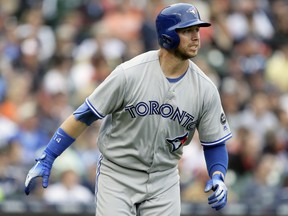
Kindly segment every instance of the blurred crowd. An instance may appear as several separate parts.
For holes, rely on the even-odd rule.
[[[49,203],[63,203],[68,202],[93,203],[95,171],[99,154],[97,147],[97,132],[101,122],[97,121],[59,158],[55,161],[50,180],[50,186],[43,191],[39,182],[30,196],[25,196],[23,191],[26,174],[63,120],[70,115],[118,64],[148,50],[159,49],[155,29],[155,16],[166,5],[181,1],[175,0],[10,0],[0,0],[0,202],[11,199],[25,200],[43,200]],[[229,202],[254,203],[268,207],[288,201],[288,171],[287,167],[288,127],[288,0],[181,0],[193,4],[198,8],[202,19],[212,23],[212,27],[201,29],[201,49],[198,56],[193,60],[213,81],[219,89],[223,105],[234,137],[227,142],[229,157],[229,168],[226,179],[229,190]],[[208,177],[201,145],[196,134],[191,144],[185,147],[183,157],[179,164],[181,179],[181,193],[183,202],[207,202],[207,195],[203,191],[205,183]]]

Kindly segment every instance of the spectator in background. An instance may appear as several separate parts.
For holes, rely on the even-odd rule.
[[[247,204],[252,208],[265,209],[268,213],[269,209],[271,212],[272,207],[275,206],[276,197],[279,187],[280,178],[282,174],[282,169],[281,165],[277,163],[277,160],[274,155],[268,154],[262,154],[258,161],[256,165],[255,170],[252,175],[252,179],[245,184],[243,190],[241,194],[241,201]],[[249,196],[246,195],[249,194]],[[261,194],[261,196],[258,195]],[[250,204],[253,203],[253,205]]]
[[[0,202],[6,200],[13,199],[17,199],[22,191],[22,187],[23,183],[20,180],[24,178],[23,173],[26,168],[22,160],[22,147],[20,143],[15,139],[12,138],[7,141],[6,145],[0,146]]]
[[[213,27],[213,42],[215,43],[215,47],[220,50],[226,55],[230,53],[233,49],[233,39],[227,24],[227,20],[229,15],[230,14],[232,5],[232,1],[228,0],[211,0],[211,7],[210,5],[211,13],[211,19]]]
[[[9,153],[8,153],[10,145],[6,145],[1,147],[0,148],[0,202],[10,197],[10,198],[16,193],[17,189],[19,189],[17,184],[17,180],[14,176],[10,175],[13,173],[8,172],[7,166],[8,168],[9,164]]]
[[[40,63],[44,63],[48,61],[53,55],[55,51],[56,47],[55,38],[55,34],[53,30],[50,26],[46,25],[43,16],[41,8],[35,7],[25,11],[22,16],[19,24],[17,28],[17,36],[21,39],[19,40],[24,41],[30,38],[34,38],[39,44],[39,46],[37,49],[37,59]]]
[[[231,10],[233,9],[232,13],[228,16],[226,21],[229,31],[232,36],[234,41],[240,41],[248,36],[253,36],[257,38],[261,41],[266,41],[272,38],[274,31],[271,21],[268,15],[263,7],[267,1],[261,0],[263,1],[240,0],[242,1],[233,1]]]
[[[97,139],[101,121],[93,122],[93,126],[89,128],[78,138],[77,143],[75,146],[75,149],[78,154],[80,159],[83,164],[84,169],[87,170],[83,174],[81,183],[86,187],[93,193],[95,192],[95,183],[96,175],[95,171],[97,167],[98,158],[100,157],[100,152],[96,141]]]
[[[37,114],[41,123],[38,127],[48,132],[49,136],[52,136],[53,132],[50,129],[56,126],[73,110],[73,106],[72,85],[70,76],[69,71],[71,67],[71,59],[66,57],[60,56],[54,56],[51,60],[51,65],[47,70],[43,78],[43,82],[41,88],[38,92],[37,99],[38,107]]]
[[[288,10],[288,5],[287,1],[283,0],[272,0],[274,1],[270,1],[270,15],[273,25],[275,29],[275,32],[272,38],[269,40],[269,44],[274,51],[276,51],[282,47],[283,41],[287,40],[288,34],[288,24],[286,14],[287,16]]]
[[[93,193],[85,187],[84,186],[80,184],[80,177],[75,171],[71,169],[67,169],[62,172],[60,176],[60,181],[61,182],[52,184],[45,190],[44,191],[43,195],[43,199],[47,202],[51,204],[67,204],[67,202],[75,204],[91,204],[92,201],[93,203],[94,197]]]
[[[229,150],[229,169],[233,171],[237,176],[237,178],[241,179],[241,177],[246,177],[250,175],[252,173],[256,166],[256,162],[258,161],[260,156],[261,156],[262,148],[261,144],[257,136],[252,131],[247,128],[238,128],[236,135],[234,139],[236,143],[233,143],[233,150],[231,147]]]
[[[274,52],[270,59],[267,62],[267,66],[265,71],[266,79],[267,81],[276,87],[282,92],[288,92],[288,75],[287,71],[288,65],[288,33],[286,39],[283,39],[279,45],[280,47],[278,51]]]
[[[28,164],[33,163],[34,159],[33,154],[34,156],[35,152],[45,145],[45,141],[46,143],[49,139],[49,136],[46,131],[42,130],[39,126],[40,124],[39,119],[37,113],[37,103],[34,101],[28,101],[24,103],[19,108],[18,112],[19,116],[19,121],[18,123],[19,127],[17,133],[15,134],[15,138],[22,146],[23,150],[22,157],[22,161],[24,164]]]
[[[10,139],[12,139],[16,134],[18,130],[18,125],[14,122],[2,114],[0,112],[0,132],[1,130],[0,137],[0,147],[5,146],[6,146]]]
[[[263,92],[259,92],[252,95],[250,103],[249,103],[241,113],[241,117],[240,120],[239,125],[248,129],[256,135],[257,135],[263,149],[264,138],[267,132],[276,130],[279,122],[275,114],[270,110],[268,105],[269,103],[267,95]]]
[[[142,40],[143,44],[143,50],[146,51],[154,49],[159,46],[158,45],[156,30],[154,23],[155,20],[157,15],[161,8],[163,8],[163,4],[162,1],[147,1],[147,7],[146,5],[147,10],[144,11],[142,24],[141,25],[141,30],[140,39]]]

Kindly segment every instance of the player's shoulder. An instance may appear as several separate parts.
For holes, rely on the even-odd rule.
[[[203,86],[212,87],[210,88],[215,88],[217,89],[216,85],[214,83],[202,70],[203,69],[201,69],[191,60],[189,60],[189,70],[192,76],[195,76],[201,84]]]
[[[127,70],[134,67],[139,67],[143,66],[143,67],[147,64],[158,61],[159,57],[158,56],[158,50],[152,50],[138,55],[131,59],[127,61],[122,63],[121,65],[122,69]]]

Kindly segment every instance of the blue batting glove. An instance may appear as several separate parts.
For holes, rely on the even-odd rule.
[[[213,208],[216,210],[220,210],[222,208],[226,205],[227,201],[228,190],[224,182],[223,176],[220,174],[216,174],[212,176],[212,179],[208,180],[205,187],[205,190],[204,190],[206,193],[210,191],[210,190],[214,191],[208,198],[208,204]]]
[[[42,184],[43,188],[47,188],[51,169],[53,163],[56,158],[46,153],[44,153],[40,158],[36,159],[37,163],[30,169],[26,178],[25,185],[25,191],[26,195],[29,195],[30,192],[34,181],[36,177],[42,177]]]

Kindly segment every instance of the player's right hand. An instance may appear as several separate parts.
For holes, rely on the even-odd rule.
[[[36,159],[37,163],[30,169],[27,175],[25,183],[25,191],[26,195],[29,195],[30,192],[34,181],[36,177],[42,177],[42,184],[43,188],[47,188],[51,169],[52,167],[52,165],[55,159],[54,157],[44,153],[40,158]]]

